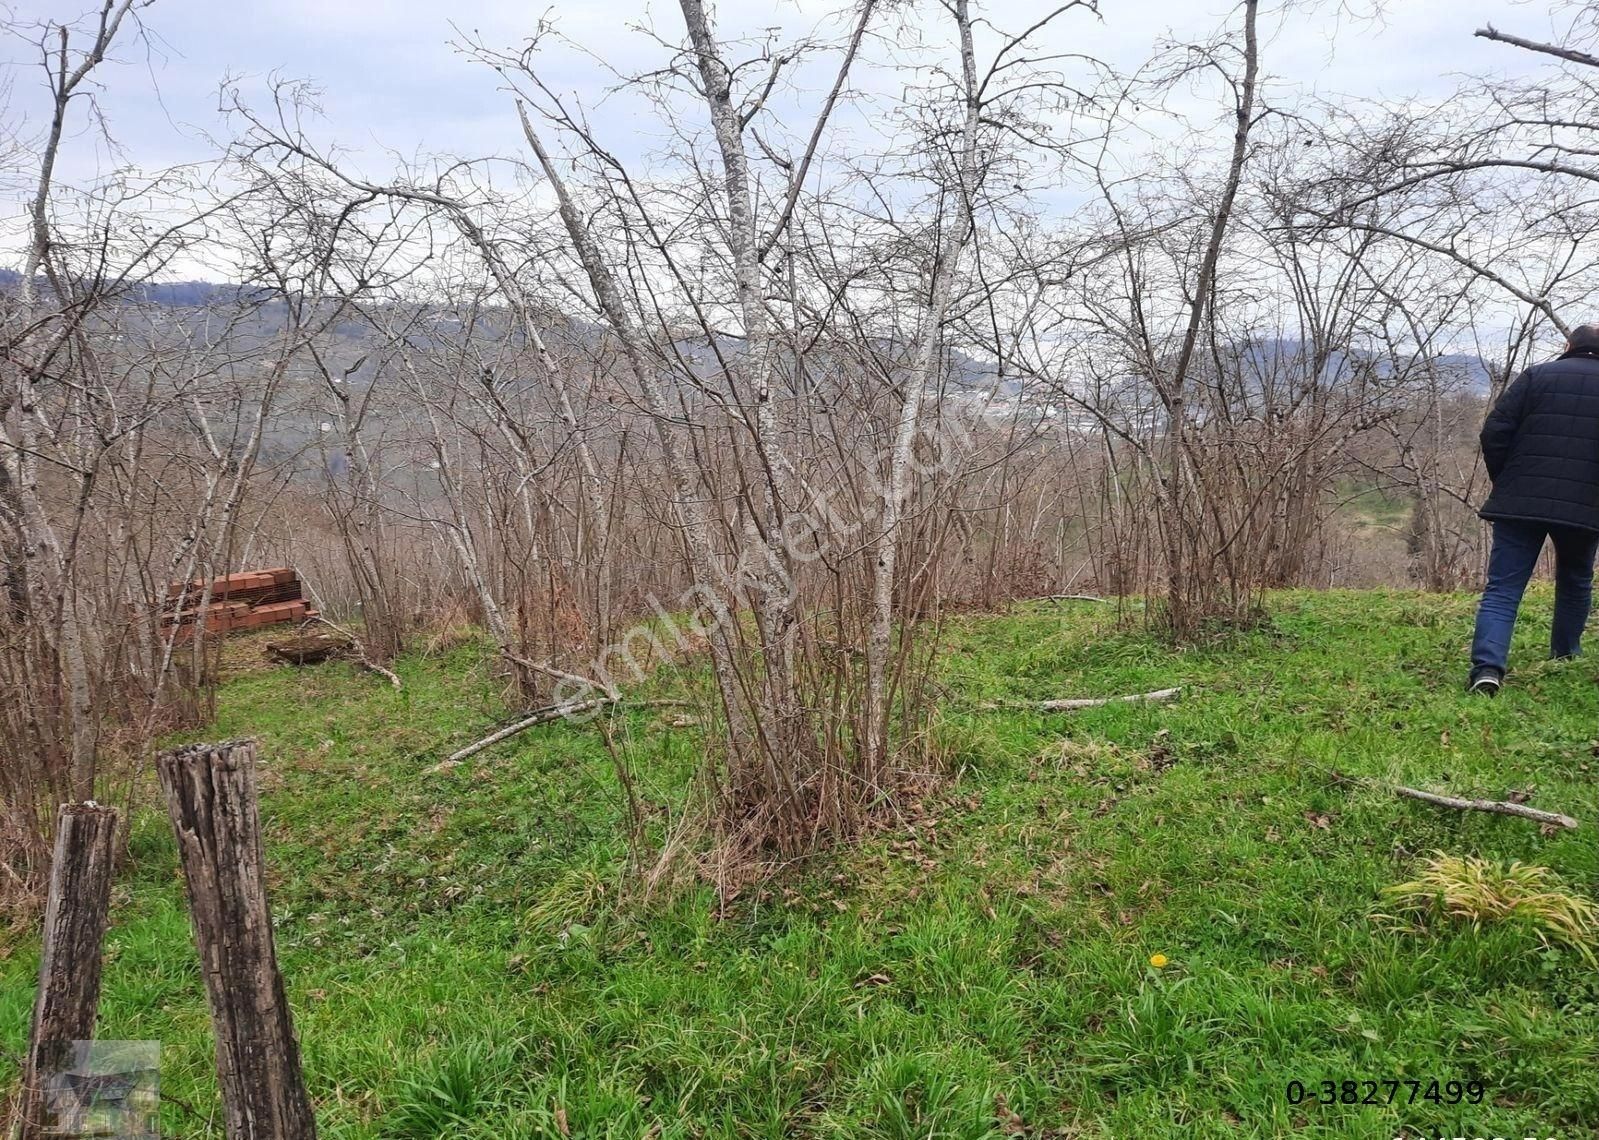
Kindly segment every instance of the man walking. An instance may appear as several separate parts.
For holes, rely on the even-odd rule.
[[[1555,549],[1555,600],[1550,653],[1556,659],[1576,656],[1591,607],[1594,562],[1599,543],[1599,325],[1588,324],[1571,331],[1563,356],[1527,369],[1500,395],[1481,431],[1479,444],[1493,487],[1479,514],[1494,525],[1485,587],[1477,615],[1468,690],[1493,696],[1502,688],[1518,606],[1547,537]]]

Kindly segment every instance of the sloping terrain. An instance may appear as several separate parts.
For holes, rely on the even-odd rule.
[[[402,661],[403,692],[341,664],[253,669],[227,684],[209,738],[258,735],[280,949],[324,1137],[1118,1137],[1599,1136],[1599,977],[1573,949],[1546,946],[1529,924],[1383,924],[1383,887],[1408,879],[1433,851],[1541,864],[1587,898],[1599,889],[1596,665],[1540,661],[1550,598],[1536,593],[1525,611],[1508,691],[1492,702],[1459,691],[1473,600],[1391,592],[1277,595],[1268,628],[1175,653],[1096,604],[1021,605],[1007,615],[954,618],[940,634],[945,702],[936,742],[950,777],[862,846],[791,868],[718,914],[708,887],[647,908],[616,904],[624,857],[621,794],[598,726],[536,728],[448,772],[429,772],[450,746],[476,738],[503,713],[478,646]],[[164,815],[140,812],[109,935],[102,1036],[162,1039],[168,1136],[219,1136],[207,1016]],[[654,829],[680,807],[700,743],[675,709],[621,714],[613,736],[637,767]],[[1440,809],[1392,796],[1381,782],[1518,798],[1583,819],[1583,829],[1546,835],[1530,821]],[[21,1051],[38,949],[25,943],[0,958],[0,1048]],[[1181,683],[1183,701],[1045,715],[984,704],[1149,690]],[[1322,1081],[1378,1082],[1377,1104],[1315,1104]],[[1482,1082],[1482,1103],[1449,1106],[1449,1082]],[[666,694],[684,682],[668,671],[651,682]]]

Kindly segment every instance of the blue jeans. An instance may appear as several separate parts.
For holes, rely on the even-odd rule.
[[[1557,659],[1581,654],[1580,640],[1590,612],[1595,556],[1599,546],[1599,533],[1535,522],[1495,521],[1485,589],[1479,607],[1471,653],[1473,672],[1486,667],[1505,671],[1518,607],[1547,536],[1553,542],[1556,558],[1554,611],[1551,635],[1551,656]]]

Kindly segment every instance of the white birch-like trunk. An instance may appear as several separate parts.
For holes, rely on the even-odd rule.
[[[869,778],[880,781],[886,774],[891,695],[888,677],[893,648],[894,593],[903,538],[903,524],[914,478],[914,451],[925,395],[939,366],[941,330],[949,306],[960,261],[973,227],[972,200],[979,186],[978,137],[981,109],[971,22],[967,0],[955,0],[954,13],[959,32],[965,107],[957,156],[954,216],[947,241],[941,234],[933,252],[931,289],[895,430],[887,485],[882,498],[877,556],[873,564],[871,618],[866,650],[865,754]]]
[[[726,598],[726,577],[710,546],[711,521],[703,503],[694,469],[675,436],[675,415],[666,390],[649,362],[643,339],[631,319],[617,281],[594,242],[565,184],[546,153],[529,119],[522,113],[523,128],[556,195],[560,217],[589,280],[598,305],[619,342],[626,367],[644,397],[672,480],[673,510],[682,525],[682,538],[689,553],[690,569],[701,600],[712,609],[709,636],[713,665],[735,752],[744,753],[755,741],[754,729],[745,708],[735,664],[733,615]]]
[[[70,790],[75,799],[92,799],[96,769],[97,728],[89,669],[84,617],[78,600],[71,559],[62,547],[45,509],[38,483],[38,415],[36,385],[43,379],[30,363],[37,331],[16,346],[16,430],[0,433],[0,445],[14,491],[25,548],[25,574],[36,621],[46,612],[53,614],[57,628],[55,641],[68,707]],[[59,27],[59,48],[49,74],[53,97],[51,119],[41,153],[39,173],[29,208],[30,241],[18,290],[24,326],[37,324],[41,315],[36,277],[50,270],[49,254],[51,245],[49,199],[67,112],[80,85],[101,61],[135,0],[122,0],[103,6],[94,42],[75,68],[68,69],[69,32],[64,25]]]

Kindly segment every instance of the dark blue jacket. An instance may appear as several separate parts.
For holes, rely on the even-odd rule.
[[[1599,531],[1599,353],[1580,350],[1525,370],[1503,393],[1488,416],[1480,435],[1481,452],[1493,487],[1479,514],[1485,519],[1530,521]]]

